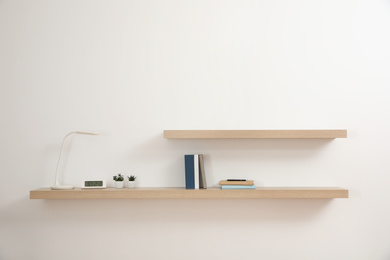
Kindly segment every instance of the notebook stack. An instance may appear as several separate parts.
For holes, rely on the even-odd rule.
[[[229,179],[225,180],[221,180],[219,183],[220,186],[221,184],[221,189],[256,189],[256,187],[253,180],[239,179]]]

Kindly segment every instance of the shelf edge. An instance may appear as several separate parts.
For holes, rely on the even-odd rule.
[[[345,198],[349,198],[349,193],[347,189],[334,187],[284,187],[280,188],[276,187],[262,187],[255,190],[222,190],[219,188],[212,188],[201,190],[187,190],[184,188],[147,188],[125,189],[114,189],[110,188],[98,190],[82,190],[80,189],[55,191],[48,188],[44,188],[30,191],[30,199],[322,199]]]
[[[164,130],[163,137],[167,139],[326,139],[343,138],[347,138],[347,129],[330,129],[328,130]]]

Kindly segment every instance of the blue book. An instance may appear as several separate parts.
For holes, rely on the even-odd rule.
[[[221,185],[221,188],[224,189],[255,189],[256,187],[256,185],[250,185],[252,186],[246,185]]]
[[[186,189],[195,189],[195,180],[194,169],[195,171],[194,164],[194,155],[185,155],[185,185]]]
[[[198,155],[196,154],[194,155],[185,155],[185,185],[186,189],[199,189],[199,164]]]

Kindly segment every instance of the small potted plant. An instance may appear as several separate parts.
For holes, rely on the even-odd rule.
[[[136,177],[137,176],[131,175],[129,176],[128,177],[128,186],[129,188],[133,188],[135,187],[135,183]]]
[[[123,175],[119,173],[118,175],[114,176],[113,175],[113,179],[115,182],[115,187],[118,188],[123,188],[123,183],[124,179]]]

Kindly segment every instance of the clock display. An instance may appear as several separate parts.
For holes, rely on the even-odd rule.
[[[85,181],[84,184],[85,187],[90,187],[103,186],[103,181]]]
[[[97,189],[106,188],[106,182],[105,180],[97,179],[93,180],[83,180],[81,183],[81,188],[84,189]]]

